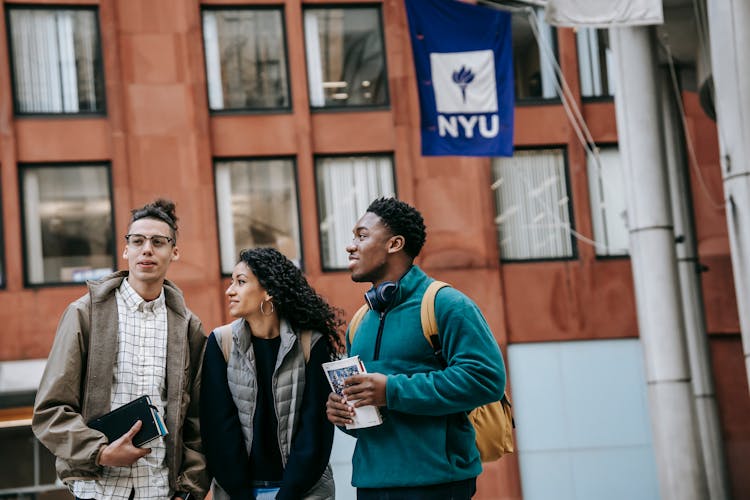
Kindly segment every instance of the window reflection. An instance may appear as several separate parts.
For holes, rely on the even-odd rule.
[[[209,103],[210,110],[246,109],[268,109],[289,107],[289,97],[282,11],[278,9],[259,9],[213,10],[203,11],[203,30]]]
[[[352,7],[350,8],[326,8],[306,9],[304,14],[305,34],[310,101],[312,107],[362,106],[386,105],[388,101],[384,51],[381,28],[380,10],[371,6],[364,8]]]
[[[114,252],[109,172],[107,166],[72,166],[36,167],[24,166],[22,172],[27,280],[32,284],[78,282],[97,278],[112,272],[114,267]]]
[[[241,249],[261,247],[274,247],[296,264],[301,266],[301,252],[296,181],[293,161],[288,159],[217,161],[216,166],[216,191],[221,249],[222,273],[231,274]]]

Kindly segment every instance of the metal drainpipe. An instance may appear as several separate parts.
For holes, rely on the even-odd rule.
[[[744,355],[748,380],[750,387],[750,305],[750,264],[747,260],[750,253],[750,150],[750,94],[747,89],[750,78],[750,61],[747,56],[747,48],[750,43],[750,3],[745,0],[707,0],[713,78],[715,86],[715,103],[721,153],[724,192],[726,200],[726,212],[730,241],[731,257]]]
[[[664,124],[664,139],[669,181],[681,298],[694,398],[710,500],[726,500],[730,498],[729,482],[714,387],[708,338],[706,330],[703,299],[700,283],[700,265],[698,257],[688,173],[689,161],[685,154],[684,130],[676,100],[681,98],[673,89],[669,72],[665,69],[661,76],[661,101]]]

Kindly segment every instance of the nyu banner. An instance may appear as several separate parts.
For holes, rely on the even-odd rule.
[[[456,0],[405,0],[408,17],[417,76],[421,114],[422,154],[426,156],[456,155],[461,156],[513,156],[513,119],[514,103],[510,14],[485,7],[463,3]]]

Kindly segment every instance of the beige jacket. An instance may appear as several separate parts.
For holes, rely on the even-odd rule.
[[[116,290],[128,273],[119,272],[88,284],[89,293],[70,304],[62,316],[36,397],[32,425],[34,434],[57,458],[56,464],[58,476],[66,483],[78,479],[99,479],[103,468],[95,462],[101,448],[108,443],[105,435],[85,425],[91,419],[110,411],[112,382],[118,344]],[[166,384],[167,388],[166,425],[169,433],[166,437],[166,461],[169,471],[170,486],[176,491],[187,491],[199,500],[205,496],[210,481],[201,449],[198,408],[201,375],[200,371],[205,341],[201,322],[185,305],[182,293],[172,282],[164,281],[168,328]]]

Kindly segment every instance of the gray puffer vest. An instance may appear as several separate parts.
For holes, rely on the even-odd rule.
[[[305,384],[305,375],[306,361],[298,337],[285,319],[280,320],[280,332],[281,342],[272,379],[272,384],[278,421],[277,432],[281,455],[284,467],[290,453],[293,435],[298,424]],[[227,366],[228,385],[238,411],[248,455],[251,451],[253,436],[253,424],[257,395],[257,385],[254,352],[252,348],[251,333],[245,319],[238,319],[232,323],[232,347]],[[304,496],[304,500],[324,500],[335,499],[335,490],[332,472],[329,463],[320,479]],[[229,500],[229,495],[214,481],[212,486],[214,500]],[[323,337],[319,332],[312,332],[311,347]],[[217,341],[221,346],[221,339],[217,337]]]

